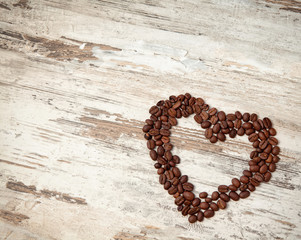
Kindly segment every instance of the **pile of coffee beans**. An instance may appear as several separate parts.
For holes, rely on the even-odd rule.
[[[218,111],[215,107],[210,108],[202,98],[196,98],[187,93],[184,95],[174,96],[170,96],[168,100],[161,100],[154,106],[149,109],[150,118],[145,121],[146,125],[142,129],[145,134],[144,137],[147,141],[147,146],[151,159],[155,162],[154,166],[157,170],[159,177],[159,182],[170,195],[173,195],[177,209],[181,212],[183,216],[189,216],[188,221],[191,223],[213,217],[216,211],[220,209],[225,209],[230,200],[237,201],[249,197],[251,193],[263,182],[268,182],[271,178],[271,173],[276,170],[276,164],[279,160],[278,156],[280,151],[278,144],[278,140],[274,137],[276,133],[269,118],[259,119],[256,113],[245,113],[243,114],[238,111],[227,114],[223,111]],[[226,140],[227,134],[231,139],[237,135],[242,136],[246,134],[254,149],[250,154],[250,159],[248,169],[244,170],[240,178],[233,178],[231,184],[227,185],[220,185],[217,190],[209,194],[206,192],[202,192],[197,196],[193,193],[194,185],[190,183],[187,175],[182,175],[180,170],[177,166],[180,162],[180,157],[172,154],[172,150],[173,146],[170,142],[171,128],[177,125],[178,119],[182,117],[187,118],[190,114],[195,114],[194,119],[205,131],[205,136],[211,143],[222,142]]]

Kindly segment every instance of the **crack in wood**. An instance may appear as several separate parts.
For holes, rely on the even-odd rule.
[[[0,208],[0,218],[1,218],[10,222],[15,223],[13,224],[18,224],[22,222],[24,220],[29,219],[29,217],[25,215],[18,213],[14,213],[10,211],[2,210]]]

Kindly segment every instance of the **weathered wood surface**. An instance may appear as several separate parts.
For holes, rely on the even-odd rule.
[[[299,1],[91,1],[1,0],[0,5],[0,179],[0,239],[113,239],[118,240],[143,239],[301,239],[300,171],[301,127],[299,120],[301,116],[301,5]],[[277,170],[269,183],[263,184],[246,200],[230,203],[226,211],[219,211],[214,218],[192,225],[176,211],[173,198],[162,189],[145,145],[141,128],[151,105],[171,95],[186,92],[202,97],[211,105],[228,112],[237,110],[255,112],[261,117],[268,116],[273,120],[282,150]],[[246,165],[251,148],[246,137],[212,145],[204,138],[202,129],[190,118],[181,120],[173,132],[172,141],[176,146],[175,152],[182,158],[181,171],[191,176],[198,191],[214,191],[219,184],[228,184],[233,176],[239,176]]]

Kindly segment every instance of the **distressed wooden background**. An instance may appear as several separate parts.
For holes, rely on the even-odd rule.
[[[301,196],[300,192],[301,146],[301,5],[300,1],[276,0],[223,0],[210,1],[142,0],[129,1],[55,0],[0,0],[0,211],[0,239],[104,239],[121,240],[172,239],[183,240],[206,239],[301,239]],[[278,133],[281,149],[281,160],[270,182],[261,186],[246,200],[230,203],[227,210],[218,212],[214,218],[192,225],[176,211],[174,200],[160,185],[141,130],[151,105],[162,99],[185,92],[205,99],[208,104],[229,113],[236,110],[254,112],[261,117],[270,116]],[[204,131],[190,118],[180,120],[172,135],[175,151],[182,159],[181,171],[190,176],[198,191],[214,191],[219,184],[229,184],[232,177],[239,176],[246,165],[251,148],[245,136],[212,145],[203,136]]]

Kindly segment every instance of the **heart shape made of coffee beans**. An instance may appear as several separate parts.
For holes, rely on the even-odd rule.
[[[163,185],[165,190],[175,198],[175,203],[179,212],[180,210],[183,216],[189,215],[188,222],[193,223],[208,218],[213,217],[216,211],[226,208],[227,204],[230,200],[236,201],[246,198],[263,182],[268,182],[276,168],[276,164],[279,160],[278,155],[281,149],[277,146],[279,141],[275,138],[276,131],[272,126],[271,120],[268,118],[259,119],[256,113],[251,114],[247,113],[242,114],[238,111],[228,114],[215,108],[211,108],[206,104],[202,98],[196,98],[187,93],[177,96],[170,96],[168,100],[161,100],[154,106],[149,109],[150,116],[143,128],[144,136],[147,141],[147,145],[152,160],[157,162],[153,165],[157,170],[159,177],[159,182]],[[179,156],[172,154],[173,145],[170,143],[171,127],[177,125],[177,118],[186,117],[194,113],[194,119],[205,131],[205,137],[212,143],[219,141],[225,141],[227,133],[231,139],[237,135],[242,136],[246,134],[254,149],[250,154],[249,168],[243,171],[240,178],[233,178],[231,185],[220,185],[218,189],[209,195],[207,192],[201,192],[198,197],[193,193],[194,185],[188,181],[188,175],[181,175],[181,172],[177,166],[180,162]]]

